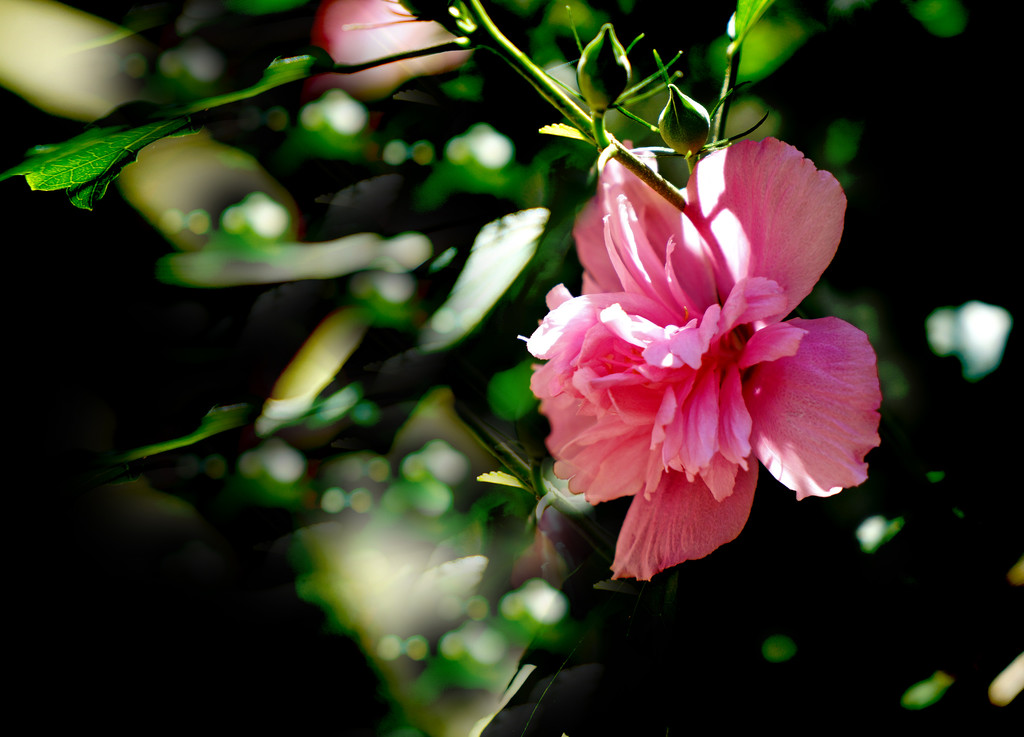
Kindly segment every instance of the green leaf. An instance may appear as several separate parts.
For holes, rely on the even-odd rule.
[[[731,56],[739,47],[750,30],[757,22],[768,8],[773,4],[774,0],[738,0],[737,9],[732,21],[729,35],[733,39],[728,52]]]
[[[589,142],[590,139],[574,127],[563,123],[556,123],[543,126],[538,130],[542,134],[558,136]]]
[[[65,190],[75,207],[91,210],[95,202],[103,196],[107,187],[127,164],[133,162],[142,148],[165,137],[191,134],[198,130],[187,116],[130,127],[120,125],[91,128],[63,143],[37,146],[29,151],[25,161],[1,174],[0,180],[19,175],[24,176],[31,189],[44,191]]]
[[[253,409],[250,404],[234,404],[214,407],[206,413],[195,430],[183,436],[118,453],[105,453],[97,455],[92,464],[79,473],[77,480],[79,486],[84,489],[107,484],[114,484],[132,480],[138,477],[140,470],[137,466],[139,462],[151,456],[189,446],[214,435],[240,427],[248,423]]]
[[[187,435],[134,449],[114,456],[110,460],[111,464],[126,463],[154,455],[194,444],[206,438],[241,426],[247,423],[253,406],[243,403],[231,405],[215,406],[202,418],[197,429]]]
[[[0,174],[0,180],[22,174],[32,189],[48,191],[64,189],[76,207],[91,210],[95,202],[103,196],[107,187],[127,164],[133,162],[142,148],[165,137],[195,133],[198,129],[189,116],[194,113],[253,97],[278,86],[306,78],[317,72],[331,69],[334,65],[324,50],[314,49],[309,53],[275,59],[263,72],[259,81],[243,90],[200,100],[185,107],[165,112],[161,119],[140,125],[98,125],[63,143],[37,146],[29,151],[24,162]]]
[[[431,352],[447,348],[467,335],[476,327],[512,284],[535,253],[550,214],[546,208],[537,207],[516,212],[487,224],[476,237],[469,256],[447,299],[427,322],[420,334],[420,348]]]
[[[278,57],[265,68],[260,79],[254,84],[241,90],[197,101],[184,108],[183,113],[193,113],[251,98],[282,85],[305,79],[319,72],[330,71],[336,67],[327,52],[315,47],[310,47],[308,53],[287,57]]]
[[[477,476],[477,481],[488,483],[526,489],[526,488],[520,480],[508,473],[503,471],[490,471]]]

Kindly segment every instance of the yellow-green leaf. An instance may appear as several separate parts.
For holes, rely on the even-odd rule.
[[[500,471],[492,471],[478,475],[477,480],[482,482],[508,486],[525,489],[526,488],[517,478],[506,472]]]

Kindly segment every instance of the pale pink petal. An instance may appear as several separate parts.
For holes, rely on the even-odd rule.
[[[576,467],[576,472],[570,480],[569,489],[575,493],[583,493],[589,503],[595,504],[624,496],[640,494],[644,489],[647,473],[647,466],[651,459],[649,448],[649,431],[638,429],[628,435],[620,431],[618,437],[588,446],[583,446],[566,458]]]
[[[745,469],[747,465],[747,458],[751,452],[750,437],[752,421],[745,403],[739,368],[732,364],[726,370],[722,381],[719,399],[719,414],[718,445],[721,456],[732,463],[741,465]]]
[[[612,403],[616,415],[623,424],[631,426],[644,426],[649,430],[653,428],[658,411],[661,404],[661,397],[655,392],[646,387],[638,385],[613,387],[608,390],[608,396]]]
[[[547,440],[548,448],[557,460],[554,471],[558,477],[569,480],[569,487],[572,492],[585,494],[588,501],[593,504],[643,492],[648,476],[648,465],[653,462],[649,447],[650,428],[629,428],[609,417],[598,419],[574,413],[564,405],[556,409],[559,397],[542,404],[542,409],[551,421],[552,431]]]
[[[795,355],[798,350],[805,331],[793,325],[791,321],[775,323],[755,332],[745,345],[742,353],[739,358],[738,365],[740,369],[745,369],[762,362],[774,361],[780,358]]]
[[[798,498],[831,495],[846,487],[856,486],[865,480],[867,474],[866,453],[880,443],[878,434],[880,395],[875,355],[864,333],[838,318],[823,318],[813,320],[793,319],[788,325],[806,331],[795,355],[756,365],[744,385],[746,404],[753,420],[751,443],[755,454],[777,479],[796,492]]]
[[[661,324],[672,315],[658,304],[639,295],[625,293],[590,295],[563,300],[568,292],[558,286],[547,294],[550,303],[556,305],[527,340],[527,348],[532,355],[548,361],[536,370],[531,379],[531,388],[538,397],[554,396],[564,390],[573,379],[577,367],[592,357],[605,355],[609,342],[616,338],[600,320],[600,311],[614,304],[620,304],[628,314],[641,317],[645,320]]]
[[[675,334],[669,341],[670,350],[685,364],[695,369],[700,368],[704,354],[708,351],[712,339],[717,335],[721,308],[717,304],[713,304],[707,308],[701,319],[700,324],[696,329],[687,327]]]
[[[683,216],[681,223],[681,234],[672,242],[666,266],[667,278],[678,282],[680,289],[685,295],[685,303],[694,311],[701,313],[709,306],[719,302],[713,261],[710,257],[711,249],[700,232],[688,216]]]
[[[682,473],[670,473],[663,476],[657,490],[647,500],[642,494],[634,497],[618,537],[616,553],[612,566],[613,578],[634,578],[648,581],[657,573],[685,561],[702,558],[720,546],[735,539],[742,530],[748,518],[757,478],[757,465],[752,463],[750,469],[738,471],[732,493],[721,501],[716,501],[709,489],[699,477],[690,483]]]
[[[677,456],[683,467],[689,475],[696,474],[709,463],[718,449],[717,443],[719,419],[719,378],[717,372],[711,371],[699,372],[696,382],[686,398],[681,409],[683,440]]]
[[[714,277],[707,255],[707,247],[698,231],[678,210],[617,162],[611,161],[602,169],[596,197],[585,206],[577,220],[573,233],[579,257],[584,269],[584,293],[633,291],[655,297],[682,310],[702,311],[716,299]]]
[[[786,308],[787,299],[783,289],[778,283],[763,277],[752,277],[739,280],[729,294],[723,307],[718,330],[723,334],[737,326],[767,320]]]
[[[773,280],[782,286],[787,296],[786,306],[768,321],[781,319],[807,296],[835,254],[842,232],[846,201],[842,188],[830,173],[818,170],[794,147],[769,137],[761,142],[743,141],[708,156],[699,163],[689,181],[686,216],[693,221],[708,243],[715,261],[720,294],[728,294],[734,284],[745,277],[760,276]]]
[[[675,297],[672,289],[666,280],[664,254],[668,244],[668,239],[663,243],[651,242],[652,236],[638,218],[634,204],[620,193],[611,206],[606,220],[605,243],[608,257],[625,291],[644,295],[661,304],[673,308],[673,312],[680,317],[686,312],[686,305],[675,304]]]
[[[584,206],[577,218],[572,232],[578,255],[585,268],[583,278],[583,294],[619,292],[625,290],[609,258],[606,245],[605,225],[606,215],[600,197],[594,197]]]
[[[556,350],[560,351],[567,350],[564,341],[572,335],[575,343],[582,343],[586,328],[594,322],[593,316],[596,311],[593,305],[588,301],[562,298],[567,292],[561,284],[550,291],[547,296],[550,311],[537,329],[527,340],[527,348],[532,355],[542,359],[551,357]]]
[[[740,468],[738,464],[729,461],[719,454],[715,454],[706,468],[702,470],[700,476],[716,501],[720,502],[733,493],[736,477]],[[744,470],[746,470],[746,464],[744,464]]]
[[[545,298],[545,303],[549,310],[553,310],[562,304],[572,299],[573,295],[569,291],[562,283],[552,288],[547,294]]]
[[[614,335],[627,342],[639,347],[645,347],[652,341],[662,337],[664,330],[649,320],[640,316],[627,314],[619,303],[614,303],[600,312],[600,320]]]

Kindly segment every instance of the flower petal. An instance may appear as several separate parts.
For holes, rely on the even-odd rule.
[[[585,270],[583,294],[625,291],[647,294],[672,307],[685,318],[685,309],[701,312],[716,300],[714,277],[707,257],[708,249],[700,233],[679,211],[618,162],[611,161],[602,169],[597,195],[581,212],[573,231],[578,253]]]
[[[809,496],[827,496],[864,481],[867,475],[866,453],[881,442],[878,435],[880,394],[875,355],[864,333],[838,318],[822,318],[813,320],[794,319],[785,324],[806,331],[795,355],[756,365],[744,384],[744,397],[753,421],[751,443],[755,454],[777,479],[796,492],[799,499]]]
[[[806,297],[834,256],[842,233],[846,199],[841,187],[831,174],[819,170],[795,148],[775,139],[769,138],[759,142],[742,141],[722,151],[709,155],[698,164],[688,183],[686,217],[692,219],[712,250],[720,294],[728,294],[736,282],[746,277],[765,277],[779,283],[787,293],[786,305],[768,321],[780,320]]]
[[[738,367],[743,370],[759,363],[773,361],[783,357],[795,355],[805,332],[792,325],[792,320],[780,323],[775,323],[755,332],[746,344],[739,358]]]
[[[752,422],[742,394],[742,386],[739,368],[734,365],[727,368],[721,384],[719,418],[718,440],[719,452],[723,458],[732,463],[747,467],[747,458],[751,452],[750,437]]]
[[[561,394],[541,402],[541,411],[549,418],[551,429],[546,444],[553,457],[557,459],[554,470],[557,477],[570,480],[569,489],[575,493],[585,493],[587,500],[592,504],[642,492],[648,480],[649,465],[658,463],[658,458],[650,453],[650,427],[629,428],[614,415],[596,417],[578,412],[579,400],[567,394]]]
[[[618,537],[615,559],[612,564],[613,578],[635,578],[648,581],[657,573],[685,561],[704,557],[720,546],[735,539],[743,528],[748,518],[756,485],[758,466],[751,463],[749,470],[738,470],[732,494],[718,502],[700,477],[691,482],[681,473],[670,473],[663,476],[656,492],[648,500],[643,494],[634,497]]]

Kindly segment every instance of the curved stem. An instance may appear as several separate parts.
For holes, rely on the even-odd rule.
[[[595,143],[602,152],[602,160],[613,157],[629,170],[651,186],[656,192],[680,210],[685,208],[685,200],[679,190],[635,156],[613,136],[604,130],[603,121],[594,119],[561,87],[511,42],[497,27],[484,9],[480,0],[466,0],[466,7],[472,14],[480,29],[487,33],[495,44],[495,50],[574,126],[588,137],[595,135]],[[605,137],[605,141],[601,140],[601,132]]]
[[[729,61],[726,71],[720,96],[722,101],[716,110],[710,133],[709,141],[713,143],[720,140],[724,137],[727,117],[732,95],[729,94],[735,82],[738,73],[740,58],[740,46],[736,45],[729,55]]]
[[[478,25],[495,43],[495,51],[530,83],[545,99],[557,109],[578,129],[589,135],[592,130],[591,118],[574,99],[509,40],[497,27],[482,6],[480,0],[467,0],[467,5]]]
[[[402,61],[430,55],[453,51],[466,51],[471,48],[467,37],[459,37],[450,41],[443,42],[427,47],[411,51],[406,51],[360,63],[350,64],[335,63],[333,69],[328,71],[348,74],[362,71],[396,61]]]

